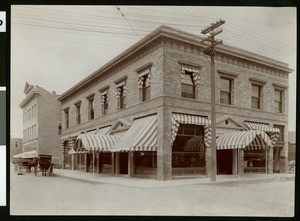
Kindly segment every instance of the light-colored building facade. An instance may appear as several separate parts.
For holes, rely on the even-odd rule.
[[[21,102],[19,106],[23,111],[23,152],[31,152],[36,151],[36,154],[52,154],[55,164],[59,164],[61,156],[59,145],[60,141],[61,117],[61,109],[60,102],[57,100],[59,96],[54,92],[50,93],[42,87],[31,85],[27,81],[24,88],[24,92],[27,97]]]
[[[62,128],[61,149],[64,154],[64,166],[75,170],[84,167],[85,171],[106,172],[117,175],[154,177],[160,180],[168,180],[175,177],[198,176],[209,176],[211,165],[210,128],[211,108],[211,87],[210,64],[202,52],[203,46],[200,37],[166,26],[161,26],[108,63],[62,94],[59,100],[62,106]],[[287,64],[221,44],[216,50],[216,71],[217,151],[217,174],[241,174],[251,172],[263,173],[286,172],[288,151],[287,143],[288,99],[288,74],[292,71]]]
[[[296,131],[289,131],[288,134],[289,132],[288,140],[289,138],[288,143],[288,149],[289,147],[288,154],[288,160],[291,161],[295,161],[296,159]]]

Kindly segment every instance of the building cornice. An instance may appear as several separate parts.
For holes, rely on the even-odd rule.
[[[60,96],[58,100],[62,102],[70,95],[76,91],[84,87],[98,77],[127,59],[135,53],[161,37],[171,39],[177,40],[181,42],[191,44],[196,46],[202,48],[207,45],[202,43],[203,38],[196,35],[166,26],[162,25],[130,47],[126,50],[107,63],[85,78],[76,84]],[[294,70],[288,68],[287,64],[250,52],[225,45],[221,45],[216,48],[217,53],[220,54],[231,55],[231,56],[265,66],[268,66],[288,74]]]
[[[36,97],[37,94],[38,96],[38,92],[37,91],[33,91],[33,89],[28,96],[19,104],[19,107],[23,109],[29,101]]]

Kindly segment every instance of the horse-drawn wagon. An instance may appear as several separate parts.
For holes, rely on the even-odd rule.
[[[52,159],[52,155],[40,154],[38,158],[38,162],[40,170],[41,171],[43,176],[46,176],[47,173],[47,171],[49,175],[53,174],[53,165],[51,161]]]

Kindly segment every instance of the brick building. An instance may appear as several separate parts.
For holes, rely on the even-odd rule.
[[[21,138],[10,138],[10,160],[12,160],[14,155],[17,155],[22,153],[23,151],[22,146],[23,146],[22,142],[23,144],[23,139]]]
[[[63,153],[63,163],[66,168],[79,169],[96,173],[110,173],[116,175],[152,177],[161,180],[168,180],[176,177],[195,176],[209,176],[211,167],[210,130],[210,91],[210,65],[202,51],[201,37],[166,26],[161,26],[106,64],[62,94],[59,100],[62,106],[62,128],[61,149]],[[252,53],[224,45],[216,48],[217,153],[217,174],[229,174],[285,172],[287,168],[288,74],[292,71],[287,64]]]
[[[50,93],[42,87],[30,85],[27,81],[24,88],[24,93],[26,94],[26,98],[20,103],[19,107],[23,109],[23,152],[35,156],[39,154],[51,154],[53,157],[53,161],[56,165],[60,163],[61,154],[59,146],[60,141],[61,123],[61,109],[60,102],[57,100],[59,96],[54,92]]]

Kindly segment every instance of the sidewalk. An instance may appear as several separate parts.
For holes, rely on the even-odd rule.
[[[217,175],[216,182],[211,182],[210,178],[206,177],[202,178],[191,178],[175,179],[167,181],[162,181],[153,179],[141,178],[131,178],[123,176],[118,176],[107,174],[97,174],[89,173],[75,170],[75,171],[63,169],[54,169],[54,176],[63,178],[68,179],[95,184],[95,185],[100,184],[118,185],[122,186],[144,188],[164,188],[180,186],[191,185],[231,185],[243,183],[250,183],[267,182],[276,181],[291,180],[295,180],[295,175],[293,174],[247,174],[239,176],[233,175]]]

